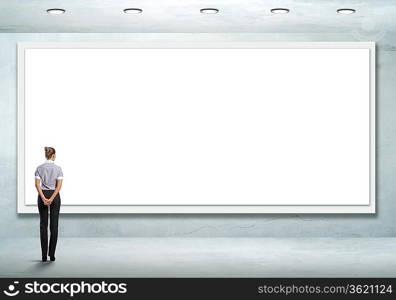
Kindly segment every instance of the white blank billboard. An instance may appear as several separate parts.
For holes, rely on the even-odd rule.
[[[373,75],[374,46],[370,43],[307,43],[267,44],[263,43],[186,44],[154,44],[24,43],[19,45],[19,123],[18,212],[36,212],[37,194],[34,184],[34,170],[45,160],[43,146],[53,146],[57,152],[56,164],[61,165],[64,175],[61,193],[62,205],[61,212],[131,213],[136,212],[341,212],[374,212],[374,95]]]

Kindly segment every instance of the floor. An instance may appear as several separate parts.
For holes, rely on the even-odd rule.
[[[396,277],[396,238],[61,238],[58,242],[56,262],[41,262],[39,238],[0,239],[0,277]]]

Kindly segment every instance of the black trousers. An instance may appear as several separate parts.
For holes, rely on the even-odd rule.
[[[61,203],[60,193],[58,193],[55,197],[53,201],[49,206],[45,205],[39,194],[38,197],[38,208],[40,216],[40,237],[41,243],[42,257],[47,257],[47,255],[51,256],[55,256],[55,251],[57,242],[58,234],[58,226],[59,214]],[[48,235],[47,231],[48,225],[48,211],[50,211],[50,231],[49,252],[48,249]],[[54,192],[54,190],[43,190],[43,194],[48,200]]]

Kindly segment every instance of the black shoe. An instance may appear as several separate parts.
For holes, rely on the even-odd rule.
[[[53,261],[55,261],[55,257],[54,256],[50,256],[50,260]]]
[[[47,257],[42,256],[44,257],[42,257],[42,262],[46,262],[47,261]]]

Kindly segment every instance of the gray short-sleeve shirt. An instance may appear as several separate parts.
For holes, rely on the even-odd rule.
[[[61,167],[55,164],[53,160],[46,160],[46,162],[40,165],[36,168],[35,174],[35,178],[41,180],[41,188],[44,190],[55,190],[56,184],[56,180],[63,179],[63,173]]]

